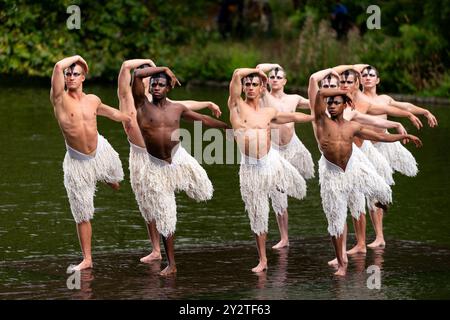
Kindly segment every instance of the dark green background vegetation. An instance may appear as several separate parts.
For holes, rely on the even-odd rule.
[[[0,5],[0,75],[12,76],[49,77],[55,62],[66,56],[80,54],[89,62],[92,77],[111,81],[116,79],[122,60],[140,57],[152,58],[157,64],[171,67],[184,84],[192,80],[203,82],[207,80],[228,81],[235,68],[253,66],[261,62],[277,62],[284,66],[289,75],[289,85],[306,86],[310,74],[320,69],[340,64],[369,63],[377,67],[381,74],[383,91],[448,97],[450,86],[449,30],[450,20],[450,0],[426,1],[405,0],[393,1],[341,1],[348,7],[353,25],[345,40],[337,40],[335,31],[330,27],[330,15],[335,1],[325,0],[294,1],[290,0],[269,1],[272,12],[273,29],[264,32],[253,12],[245,10],[250,1],[244,1],[243,15],[234,17],[233,24],[241,23],[241,27],[224,39],[218,31],[216,20],[221,1],[202,0],[190,1],[162,0],[145,1],[133,0],[85,1],[75,0],[37,1],[23,0],[1,0]],[[81,30],[67,30],[66,23],[68,16],[65,9],[73,3],[81,7]],[[377,4],[381,9],[381,30],[367,30],[366,21],[369,16],[365,11],[370,4]]]

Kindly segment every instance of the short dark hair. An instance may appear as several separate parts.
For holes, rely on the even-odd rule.
[[[165,72],[154,73],[150,78],[150,82],[153,79],[163,78],[167,80],[167,82],[168,86],[172,88],[171,82],[172,80],[170,76]]]
[[[269,73],[272,72],[276,73],[275,74],[276,76],[279,71],[283,72],[285,80],[286,79],[287,79],[286,71],[281,67],[276,67],[272,69],[272,71],[271,69]]]
[[[338,82],[338,84],[340,79],[334,74],[332,73],[330,73],[326,75],[323,79],[319,81],[319,88],[322,88],[322,81],[327,80],[331,81],[331,78],[333,78],[337,79]]]
[[[354,69],[348,69],[344,71],[340,74],[340,76],[344,76],[344,78],[346,78],[351,75],[353,75],[355,79],[357,79],[359,84],[361,84],[361,81],[359,72]]]
[[[259,73],[252,73],[242,78],[241,81],[242,85],[244,85],[244,79],[249,78],[251,79],[252,82],[252,79],[256,77],[257,79],[258,77],[262,85],[262,79]]]

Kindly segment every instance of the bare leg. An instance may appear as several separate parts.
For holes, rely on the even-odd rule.
[[[288,213],[286,208],[281,215],[276,214],[276,217],[280,233],[280,240],[277,244],[272,247],[272,249],[278,249],[283,248],[289,246],[288,229]]]
[[[160,275],[164,276],[176,273],[177,272],[174,254],[174,234],[167,236],[167,238],[163,236],[162,237],[164,246],[168,260],[168,265],[165,269],[160,272]]]
[[[343,235],[342,234],[343,240],[343,247],[346,248],[347,246],[347,225],[345,225],[345,227]],[[335,258],[332,260],[328,261],[328,264],[329,266],[338,267],[338,260],[339,259]],[[346,265],[348,262],[348,258],[346,253],[343,260]]]
[[[331,239],[334,247],[336,256],[338,261],[338,269],[334,274],[334,275],[341,276],[345,276],[346,274],[347,266],[348,262],[346,262],[347,258],[345,243],[345,236],[343,235],[347,232],[347,228],[345,225],[344,229],[344,233],[338,237],[333,236]]]
[[[256,267],[252,268],[252,271],[256,273],[261,272],[267,270],[267,265],[266,248],[265,243],[266,245],[266,240],[267,234],[265,233],[260,234],[262,235],[255,235],[257,247],[259,258],[259,263]]]
[[[92,268],[92,260],[91,247],[92,229],[90,221],[86,221],[81,223],[77,224],[77,231],[80,244],[83,256],[83,261],[79,264],[72,269],[74,270],[82,270]]]
[[[141,262],[145,263],[149,263],[156,260],[161,260],[162,258],[161,254],[160,241],[160,236],[158,231],[157,230],[156,226],[156,222],[157,221],[153,220],[151,222],[146,224],[148,232],[149,238],[151,241],[153,250],[150,254],[140,259]]]
[[[365,214],[361,213],[358,221],[356,219],[352,217],[354,227],[356,236],[357,243],[356,244],[351,250],[347,251],[347,254],[350,255],[360,253],[366,253],[366,219]]]
[[[383,231],[383,216],[384,212],[382,208],[378,208],[374,211],[370,210],[370,214],[374,228],[376,234],[376,238],[372,243],[368,244],[368,247],[371,248],[385,247],[385,241]]]

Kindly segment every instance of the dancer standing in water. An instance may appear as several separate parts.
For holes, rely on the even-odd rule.
[[[300,173],[304,179],[309,179],[314,177],[314,163],[310,153],[295,133],[295,122],[280,124],[272,122],[271,125],[272,132],[277,136],[272,136],[272,147],[279,151],[281,156],[293,165]],[[295,112],[297,108],[310,109],[309,100],[297,94],[285,94],[284,89],[287,82],[286,74],[284,70],[279,64],[260,64],[256,67],[266,73],[269,72],[268,77],[268,81],[270,89],[270,95],[278,102],[272,106],[281,112]],[[280,198],[281,202],[276,202],[272,201],[272,206],[275,212],[281,239],[277,244],[271,248],[278,249],[289,246],[288,227],[288,202],[287,195],[283,194]]]
[[[117,153],[103,136],[97,132],[97,115],[105,116],[112,120],[125,123],[127,129],[132,119],[118,110],[102,103],[98,97],[92,94],[84,94],[83,89],[83,83],[89,67],[81,56],[77,55],[60,60],[55,64],[51,81],[50,99],[53,105],[55,115],[65,140],[67,150],[63,164],[64,176],[64,183],[68,196],[72,214],[76,223],[78,235],[83,255],[83,261],[74,268],[74,270],[82,270],[92,267],[91,241],[92,235],[92,229],[90,221],[94,215],[94,204],[93,200],[97,181],[103,181],[114,189],[119,190],[119,183],[123,178],[123,172],[121,162]]]
[[[281,112],[270,106],[261,107],[261,96],[266,94],[265,87],[268,78],[262,70],[254,68],[241,68],[235,70],[230,83],[228,105],[230,112],[230,121],[234,130],[234,134],[241,153],[240,178],[240,190],[250,221],[251,228],[255,235],[259,259],[259,264],[251,270],[257,273],[267,269],[266,240],[268,230],[269,196],[274,201],[280,201],[279,198],[286,195],[301,199],[306,196],[306,183],[300,173],[273,148],[271,148],[271,122],[282,124],[292,122],[310,122],[312,117],[303,113]],[[243,91],[245,95],[245,101],[241,96]]]
[[[130,116],[132,120],[130,125],[125,127],[130,147],[129,161],[130,179],[132,188],[141,213],[146,223],[148,233],[152,246],[152,252],[139,260],[144,263],[149,263],[156,260],[161,260],[160,237],[159,233],[156,227],[156,222],[153,216],[151,204],[148,200],[148,195],[149,191],[146,186],[151,185],[146,181],[147,177],[145,170],[146,164],[149,160],[144,140],[137,122],[136,113],[131,87],[131,71],[135,69],[142,69],[148,67],[156,67],[153,61],[149,59],[131,59],[123,62],[118,78],[118,89],[119,107],[122,112]],[[202,102],[187,100],[185,101],[172,101],[175,103],[181,103],[191,110],[197,110],[205,108],[209,108],[217,118],[221,115],[220,109],[215,103],[208,101]],[[142,80],[144,87],[144,91],[147,99],[152,102],[152,97],[150,93],[149,77]],[[167,98],[168,102],[172,100]]]
[[[132,86],[133,101],[137,111],[136,118],[145,144],[149,159],[145,166],[147,195],[149,219],[156,221],[156,229],[162,236],[163,242],[168,260],[168,266],[159,274],[164,275],[172,274],[177,271],[174,252],[174,236],[177,218],[176,213],[175,190],[183,190],[190,197],[198,201],[205,201],[212,198],[213,188],[206,172],[192,156],[187,153],[180,143],[179,137],[180,119],[195,121],[200,121],[207,126],[224,129],[229,128],[228,124],[190,110],[182,104],[168,101],[167,94],[178,81],[170,69],[166,67],[149,67],[135,71]],[[143,81],[146,77],[150,77],[150,92],[152,96],[151,102],[147,98]]]
[[[358,123],[353,121],[346,121],[343,117],[343,113],[348,104],[352,104],[351,98],[347,91],[335,89],[322,89],[317,92],[315,100],[311,102],[314,112],[315,134],[322,156],[319,162],[319,180],[321,191],[322,204],[328,221],[328,231],[331,236],[338,263],[338,269],[334,275],[345,276],[347,267],[346,236],[347,229],[346,224],[347,207],[356,208],[351,202],[359,200],[359,194],[376,199],[384,204],[391,203],[391,189],[367,162],[357,159],[360,150],[353,145],[353,140],[355,136],[363,139],[390,142],[408,139],[414,142],[417,146],[421,146],[421,142],[416,136],[395,134],[390,135],[369,130]],[[364,206],[364,201],[358,205]],[[326,109],[331,117],[326,114]]]

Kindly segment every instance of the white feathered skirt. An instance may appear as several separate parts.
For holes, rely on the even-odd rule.
[[[303,199],[306,195],[306,182],[297,170],[275,150],[271,148],[267,155],[259,159],[251,158],[241,154],[240,174],[240,189],[242,198],[245,204],[245,208],[249,216],[251,229],[255,234],[260,235],[268,232],[269,196],[276,213],[281,211],[288,205],[282,201],[287,201],[287,196]]]
[[[208,177],[206,172],[200,165],[180,144],[172,158],[172,164],[147,154],[149,161],[146,162],[143,181],[145,182],[144,191],[145,195],[139,198],[145,213],[144,218],[148,222],[154,219],[159,233],[165,237],[172,235],[175,232],[177,219],[176,212],[175,191],[185,191],[188,196],[197,201],[205,201],[211,199],[213,194],[213,187],[211,182]]]
[[[350,208],[351,213],[355,218],[359,218],[359,213],[365,211],[365,197],[372,199],[376,199],[385,205],[392,201],[392,194],[391,189],[387,183],[378,175],[373,167],[366,161],[361,161],[361,157],[364,156],[357,146],[353,144],[352,154],[348,162],[345,170],[327,160],[323,155],[319,161],[319,181],[322,204],[328,223],[328,231],[331,236],[339,236],[343,233],[347,215],[347,208]]]
[[[147,164],[149,160],[149,157],[146,149],[129,142],[130,146],[129,161],[130,181],[132,189],[135,195],[136,200],[141,214],[147,223],[150,223],[155,218],[151,210],[148,206],[149,202],[147,198],[148,195],[146,178],[147,178],[146,172]]]
[[[104,137],[98,134],[98,139],[97,148],[94,155],[87,155],[77,151],[66,144],[67,150],[63,163],[64,179],[64,185],[67,192],[72,214],[76,223],[79,223],[91,220],[94,214],[94,198],[97,180],[107,183],[114,183],[122,181],[124,176],[121,162],[118,154]]]
[[[273,143],[272,145],[280,154],[280,155],[295,167],[305,179],[310,179],[314,177],[314,163],[310,152],[309,151],[300,140],[296,134],[294,133],[290,142],[283,146],[279,146]]]
[[[418,171],[417,163],[414,157],[409,150],[407,150],[399,141],[395,141],[397,142],[389,143],[379,142],[374,144],[375,148],[387,159],[390,165],[394,170],[399,172],[409,177],[413,177],[417,175]]]

